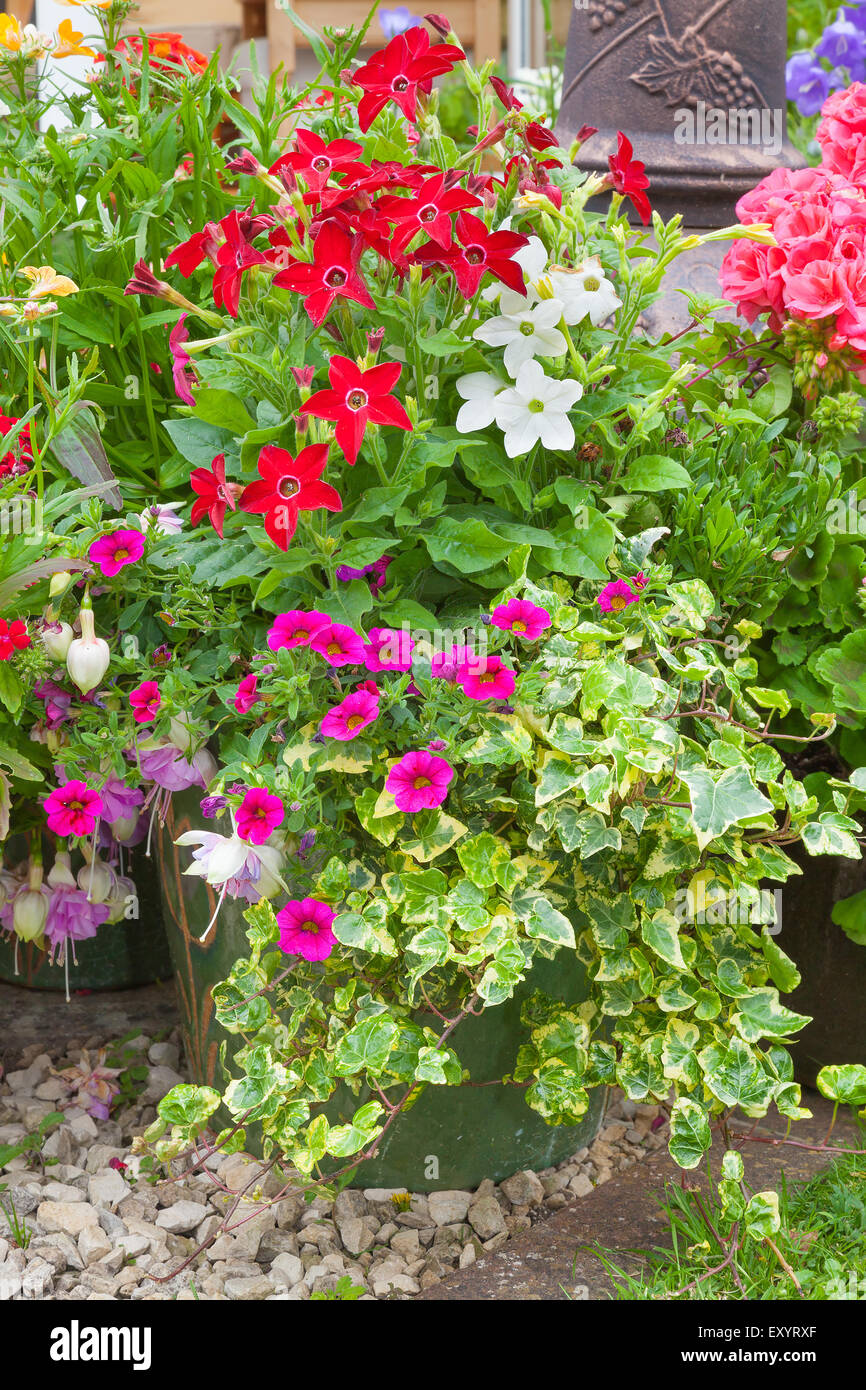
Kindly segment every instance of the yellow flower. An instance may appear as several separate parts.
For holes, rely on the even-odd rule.
[[[82,55],[95,57],[95,50],[86,46],[82,45],[81,41],[84,37],[83,32],[77,32],[73,30],[71,20],[67,18],[61,21],[58,27],[58,44],[54,51],[53,56],[59,58],[75,55]]]
[[[22,30],[19,22],[16,17],[7,13],[1,13],[0,18],[0,45],[14,52],[20,51],[22,42]]]
[[[39,298],[49,294],[53,296],[64,297],[78,292],[78,285],[69,278],[58,274],[51,266],[34,267],[26,266],[19,272],[29,280],[30,286],[28,293],[31,298]]]

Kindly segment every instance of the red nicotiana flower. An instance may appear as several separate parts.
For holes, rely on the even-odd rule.
[[[226,234],[226,240],[216,253],[216,268],[213,281],[213,294],[216,307],[224,307],[232,317],[237,317],[240,291],[243,272],[254,266],[268,263],[265,255],[250,244],[249,235],[257,235],[262,228],[258,227],[245,234],[241,221],[241,214],[234,210],[221,223]],[[254,222],[262,219],[247,219]]]
[[[8,452],[0,456],[0,478],[8,474],[14,475],[28,471],[33,459],[29,423],[20,431]],[[10,417],[0,412],[0,439],[9,433],[18,423],[19,417]]]
[[[460,293],[467,299],[473,298],[484,275],[488,271],[517,293],[525,296],[526,290],[523,273],[518,263],[512,259],[517,250],[528,244],[528,238],[522,234],[509,231],[489,231],[481,219],[467,212],[460,212],[457,218],[456,228],[459,244],[446,252],[432,242],[414,253],[415,260],[422,262],[439,262],[453,269]]]
[[[375,309],[375,305],[358,271],[358,262],[364,246],[361,237],[351,237],[332,222],[324,224],[315,239],[313,262],[303,262],[293,258],[274,278],[273,285],[304,294],[306,311],[315,326],[321,325],[337,297],[352,299],[365,307]]]
[[[192,471],[190,475],[190,482],[193,490],[198,496],[192,507],[191,522],[194,527],[206,514],[218,535],[222,539],[225,513],[227,508],[235,510],[237,506],[236,498],[242,490],[240,485],[226,481],[224,455],[220,454],[214,458],[211,469],[199,468]]]
[[[528,122],[523,133],[527,144],[530,148],[539,151],[549,148],[558,147],[559,142],[555,134],[538,122]]]
[[[617,192],[629,198],[639,215],[644,226],[650,223],[652,210],[649,200],[644,191],[651,184],[645,173],[645,163],[633,158],[633,145],[621,130],[618,134],[618,149],[616,155],[609,156],[612,185]]]
[[[189,278],[202,262],[208,257],[216,266],[216,256],[222,241],[220,225],[208,221],[202,231],[196,233],[173,249],[165,260],[165,265],[167,269],[175,266],[185,278]]]
[[[173,382],[177,396],[186,404],[194,406],[195,402],[191,389],[198,384],[198,377],[194,367],[190,367],[191,357],[185,350],[184,345],[189,339],[189,333],[185,325],[187,314],[183,313],[169,334],[169,346],[172,357],[172,370]]]
[[[460,48],[446,44],[431,45],[426,29],[415,27],[397,36],[352,75],[352,82],[365,91],[357,107],[361,130],[365,132],[390,100],[395,102],[408,121],[414,122],[417,112],[417,94],[430,95],[433,79],[448,72],[466,56]]]
[[[492,76],[487,79],[500,101],[508,111],[519,111],[523,109],[523,103],[517,98],[513,87],[509,87],[503,80],[496,76]]]
[[[395,225],[392,242],[395,249],[402,251],[417,233],[424,232],[437,244],[448,250],[453,239],[451,213],[480,205],[480,199],[459,188],[446,188],[446,174],[440,173],[422,183],[412,198],[384,195],[376,204],[377,212]]]
[[[318,193],[334,174],[349,174],[367,167],[360,164],[363,148],[359,143],[344,139],[338,139],[327,143],[315,132],[299,128],[295,133],[295,149],[282,155],[270,166],[269,173],[276,174],[287,168],[302,178],[310,192]]]
[[[286,550],[295,532],[300,512],[322,509],[338,512],[342,510],[342,501],[335,489],[320,480],[328,459],[328,444],[307,445],[294,459],[289,452],[269,444],[262,449],[258,461],[259,479],[246,487],[240,500],[242,509],[255,514],[264,514],[266,532],[280,549]]]
[[[9,660],[18,650],[22,650],[31,645],[31,639],[27,632],[25,621],[16,618],[10,623],[4,619],[0,619],[0,660]]]
[[[316,417],[336,422],[335,438],[350,465],[356,462],[367,424],[390,425],[406,430],[412,430],[412,424],[402,404],[389,394],[393,389],[402,371],[399,363],[387,363],[364,370],[348,358],[335,355],[330,358],[329,377],[331,388],[317,391],[301,407],[299,414],[308,413]]]

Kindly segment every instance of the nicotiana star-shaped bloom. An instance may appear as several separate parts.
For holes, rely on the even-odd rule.
[[[465,403],[460,409],[455,422],[458,432],[468,434],[485,428],[492,424],[496,417],[495,401],[498,394],[505,388],[507,383],[492,373],[482,372],[467,373],[457,379],[455,387]]]
[[[568,326],[576,325],[588,316],[595,327],[623,305],[612,282],[606,278],[599,256],[593,256],[572,268],[556,266],[550,270],[545,278],[555,297],[562,304],[564,320]]]
[[[485,287],[481,296],[484,301],[491,303],[498,302],[501,314],[511,314],[521,310],[528,304],[535,303],[539,297],[535,285],[547,268],[548,254],[543,242],[538,236],[530,236],[528,244],[517,251],[513,257],[523,271],[526,288],[526,298],[505,286],[499,283]],[[510,230],[511,219],[507,217],[497,230]]]
[[[567,341],[557,326],[563,317],[563,307],[558,299],[546,299],[532,305],[524,305],[515,313],[509,312],[487,320],[475,330],[473,337],[493,346],[504,347],[504,365],[509,374],[516,377],[522,365],[538,356],[556,358],[566,354]]]
[[[546,376],[539,362],[532,360],[521,365],[514,387],[508,387],[497,394],[494,405],[494,417],[498,426],[504,431],[504,444],[507,455],[511,458],[526,455],[537,441],[549,449],[570,449],[575,441],[574,430],[568,418],[568,412],[583,395],[583,386],[575,380],[560,381]]]

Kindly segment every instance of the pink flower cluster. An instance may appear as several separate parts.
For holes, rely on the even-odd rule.
[[[866,380],[866,84],[856,83],[845,91],[834,93],[824,104],[817,134],[823,157],[821,167],[796,170],[779,167],[736,204],[742,224],[768,223],[778,244],[768,246],[744,239],[736,242],[726,255],[720,274],[722,290],[750,322],[767,313],[770,328],[778,333],[790,322],[813,326],[817,338],[813,377],[825,370],[832,354],[841,354],[860,380]]]

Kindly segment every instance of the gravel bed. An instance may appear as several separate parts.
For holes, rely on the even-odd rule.
[[[0,1203],[27,1227],[26,1248],[17,1244],[8,1220],[0,1214],[0,1299],[104,1300],[207,1299],[294,1301],[333,1296],[339,1280],[347,1277],[366,1299],[409,1299],[488,1251],[500,1250],[512,1236],[592,1191],[664,1144],[664,1135],[653,1130],[659,1107],[636,1104],[613,1091],[599,1138],[559,1166],[538,1172],[522,1171],[498,1184],[487,1180],[476,1190],[410,1194],[384,1189],[346,1189],[332,1201],[293,1194],[267,1204],[286,1184],[246,1155],[212,1156],[206,1171],[153,1182],[130,1151],[133,1139],[155,1119],[155,1103],[184,1076],[178,1034],[157,1042],[142,1033],[123,1043],[126,1058],[147,1068],[139,1095],[114,1109],[111,1120],[96,1119],[71,1101],[68,1085],[57,1073],[80,1063],[83,1048],[93,1060],[104,1038],[71,1039],[54,1057],[33,1043],[0,1080],[0,1144],[17,1142],[53,1110],[64,1110],[65,1120],[43,1143],[42,1156],[56,1160],[43,1168],[18,1156],[0,1170]],[[225,1233],[226,1210],[240,1191],[245,1194]],[[215,1235],[213,1243],[177,1273],[202,1242]]]

